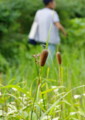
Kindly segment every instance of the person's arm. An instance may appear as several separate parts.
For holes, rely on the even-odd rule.
[[[67,33],[64,28],[61,24],[60,22],[56,22],[54,23],[57,28],[66,36],[67,36]]]

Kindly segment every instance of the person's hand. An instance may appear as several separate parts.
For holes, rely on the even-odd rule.
[[[61,24],[60,22],[56,22],[55,24],[58,29],[63,33],[65,37],[67,37],[67,33],[65,29]]]

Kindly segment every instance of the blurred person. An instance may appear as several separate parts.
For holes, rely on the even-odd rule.
[[[60,45],[60,38],[59,31],[60,31],[66,36],[67,34],[63,26],[61,25],[59,17],[57,12],[54,10],[56,6],[55,0],[43,0],[43,2],[45,6],[43,9],[38,10],[35,16],[34,22],[35,22],[38,24],[33,26],[37,26],[36,33],[34,39],[33,41],[32,39],[32,43],[34,44],[38,43],[47,45],[46,44],[46,42],[48,47],[49,53],[49,58],[52,58],[52,60],[56,52],[56,47],[59,43]]]

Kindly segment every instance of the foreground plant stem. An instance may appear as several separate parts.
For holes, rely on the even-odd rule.
[[[59,81],[58,82],[59,86],[63,86],[63,82],[62,73],[62,64],[59,64]],[[63,119],[64,115],[63,116],[64,107],[63,102],[62,104],[63,99],[61,99],[61,108],[62,114],[60,114],[60,118]],[[60,92],[65,92],[63,90]]]
[[[43,68],[39,67],[39,77],[38,88],[40,88],[39,91],[40,89],[39,93],[39,95],[41,91],[41,94],[43,90],[42,89],[41,84],[42,86],[41,75],[42,69]],[[44,96],[42,93],[41,97],[42,96],[44,108],[46,111],[46,109],[45,105],[46,107],[45,103]]]
[[[37,96],[38,87],[36,87],[36,93],[34,98],[33,105],[31,113],[31,120],[34,120],[32,119],[33,115],[33,114],[35,103]],[[36,62],[36,58],[35,60],[37,73],[39,76],[39,72],[38,67]]]
[[[33,120],[32,117],[33,117],[33,113],[36,100],[37,100],[38,102],[39,98],[40,93],[42,93],[41,83],[42,84],[41,78],[42,66],[41,68],[38,64],[37,66],[36,60],[35,58],[36,67],[38,78],[37,83],[36,92],[33,104],[31,115],[31,120]],[[44,98],[43,93],[42,96],[44,108],[46,110]],[[40,116],[41,118],[41,115]]]

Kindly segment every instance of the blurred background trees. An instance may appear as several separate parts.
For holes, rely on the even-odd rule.
[[[10,58],[16,59],[19,53],[20,50],[21,52],[21,48],[23,49],[22,51],[27,49],[27,50],[29,49],[29,45],[27,43],[28,39],[27,36],[34,18],[35,14],[37,10],[43,7],[42,0],[0,0],[0,59],[2,55],[2,62],[4,61],[3,58],[4,60],[3,55],[6,59],[6,60],[10,61]],[[85,44],[84,39],[85,41],[85,33],[84,35],[85,27],[85,0],[64,0],[56,0],[57,6],[57,8],[56,9],[59,14],[62,23],[67,29],[68,33],[68,37],[67,39],[62,36],[62,43],[68,44],[71,45],[75,45],[81,47]],[[6,64],[6,61],[5,62]]]
[[[0,0],[0,38],[3,38],[4,35],[8,35],[8,32],[10,36],[15,33],[19,33],[24,34],[28,33],[29,29],[30,31],[31,24],[32,24],[35,13],[38,10],[36,9],[42,8],[43,4],[42,4],[41,0],[33,0],[35,1],[27,0],[14,0],[16,1],[12,0]],[[67,21],[69,22],[69,19],[76,18],[74,17],[80,18],[85,17],[85,0],[69,0],[69,3],[68,0],[56,0],[57,4],[57,9],[56,9],[58,12],[61,19],[61,22],[67,26],[68,26]]]

